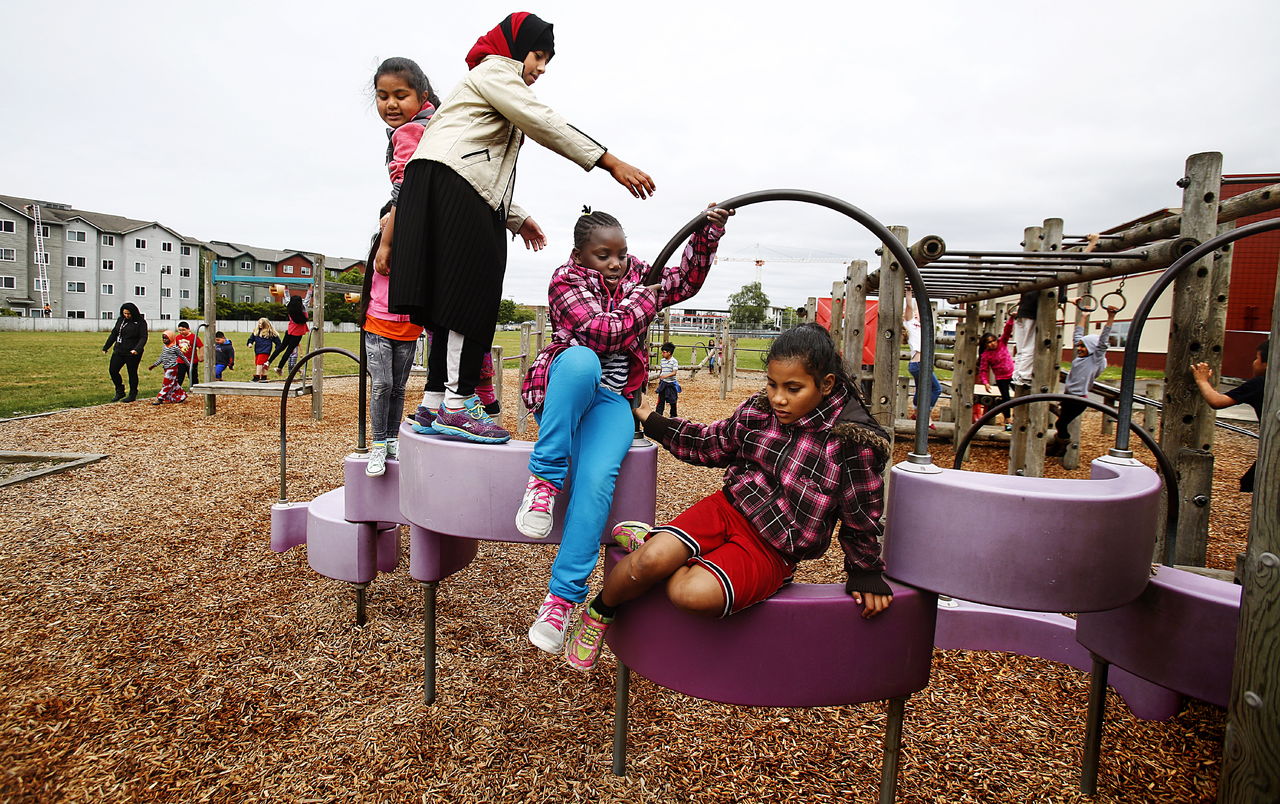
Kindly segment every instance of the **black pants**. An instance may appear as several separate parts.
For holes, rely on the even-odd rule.
[[[272,363],[277,356],[281,356],[279,363],[279,368],[283,371],[291,354],[301,342],[302,336],[286,334],[283,339],[280,345],[268,360],[268,364]]]
[[[427,359],[428,378],[424,390],[428,392],[444,392],[448,387],[463,398],[471,397],[480,381],[484,357],[490,351],[492,344],[492,329],[488,339],[469,337],[445,328],[431,328],[431,347]]]
[[[128,373],[130,395],[136,397],[138,389],[138,369],[141,359],[141,354],[131,354],[126,350],[113,350],[109,365],[109,375],[115,387],[117,394],[123,394],[125,390],[121,373],[121,368],[126,368]]]
[[[664,415],[664,407],[668,402],[670,406],[670,416],[674,417],[678,416],[677,410],[678,394],[675,389],[673,384],[666,381],[659,382],[656,395],[657,397],[657,403],[655,411],[658,415]]]
[[[1069,431],[1069,427],[1072,422],[1083,413],[1087,406],[1083,402],[1067,401],[1063,401],[1059,403],[1059,415],[1056,425],[1057,435],[1059,439],[1066,440],[1070,438]]]

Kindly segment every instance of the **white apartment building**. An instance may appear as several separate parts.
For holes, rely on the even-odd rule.
[[[114,319],[122,303],[131,302],[151,321],[175,320],[181,317],[180,308],[194,306],[199,295],[200,240],[184,236],[162,224],[73,209],[70,205],[0,195],[0,306],[27,316],[43,315],[42,288],[38,270],[35,225],[31,205],[39,204],[47,263],[49,315],[61,318]]]

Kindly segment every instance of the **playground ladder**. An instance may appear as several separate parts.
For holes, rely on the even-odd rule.
[[[27,207],[31,210],[34,223],[36,248],[34,258],[38,282],[41,295],[40,303],[41,314],[45,316],[51,316],[48,270],[48,254],[45,248],[40,208],[38,204],[32,204]]]

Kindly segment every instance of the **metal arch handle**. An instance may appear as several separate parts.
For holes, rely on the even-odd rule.
[[[1131,422],[1127,424],[1155,457],[1167,491],[1165,498],[1166,518],[1165,565],[1172,566],[1175,560],[1179,509],[1171,501],[1179,499],[1179,488],[1175,469],[1154,438],[1143,428]],[[1089,399],[1068,394],[1052,393],[1042,393],[1013,398],[991,407],[970,426],[956,446],[953,469],[961,469],[965,454],[970,443],[981,427],[998,415],[1018,406],[1035,402],[1068,401],[1082,404],[1118,420],[1119,415],[1116,409]]]
[[[1116,445],[1112,452],[1122,454],[1128,450],[1128,438],[1133,410],[1139,344],[1142,332],[1154,306],[1159,297],[1187,267],[1218,249],[1237,240],[1270,231],[1280,229],[1280,217],[1252,223],[1218,235],[1197,246],[1170,265],[1148,290],[1135,310],[1130,325],[1124,356],[1118,409]]]
[[[359,399],[360,442],[364,441],[366,407],[365,390],[365,378],[367,368],[358,356],[347,350],[336,347],[321,347],[301,357],[287,375],[281,395],[280,408],[279,461],[279,503],[287,503],[287,481],[286,477],[287,463],[287,403],[289,399],[289,390],[294,379],[309,361],[318,356],[327,353],[341,354],[360,364],[361,376]]]
[[[843,214],[861,225],[879,239],[903,268],[917,299],[928,299],[923,279],[907,246],[891,234],[886,226],[858,207],[835,197],[811,191],[795,189],[773,189],[750,192],[720,202],[717,206],[726,209],[736,209],[759,203],[777,201],[793,201],[821,206]],[[644,284],[653,284],[659,281],[667,262],[681,244],[705,224],[705,211],[701,211],[682,227],[662,249],[644,278]],[[932,307],[926,303],[917,305],[921,322],[921,365],[932,366],[934,361],[934,321]],[[911,463],[930,464],[927,417],[917,418],[914,451],[908,456]]]

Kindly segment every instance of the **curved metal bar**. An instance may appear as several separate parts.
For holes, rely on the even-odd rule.
[[[727,209],[736,209],[763,202],[780,201],[795,201],[825,207],[851,218],[872,233],[887,248],[903,269],[918,300],[927,300],[929,296],[920,272],[906,244],[902,243],[879,221],[861,209],[835,197],[811,191],[792,189],[774,189],[746,193],[720,202],[716,206]],[[683,226],[664,247],[652,264],[644,279],[645,284],[657,283],[667,262],[681,244],[706,223],[704,210]],[[934,362],[934,319],[932,307],[926,302],[917,306],[921,322],[921,365],[932,367]],[[932,462],[928,450],[928,417],[919,417],[917,421],[914,448],[908,457],[912,463],[928,464]]]
[[[286,458],[286,445],[287,405],[290,387],[296,375],[312,359],[322,354],[329,353],[341,354],[359,363],[359,358],[354,354],[344,349],[336,347],[321,347],[301,357],[290,371],[284,382],[284,387],[281,393],[280,410],[280,442],[279,463],[280,468],[279,503],[287,503]]]
[[[1131,320],[1124,357],[1118,409],[1116,445],[1112,453],[1128,451],[1129,428],[1133,411],[1133,396],[1136,377],[1138,354],[1142,331],[1155,303],[1163,292],[1176,278],[1187,267],[1221,247],[1240,239],[1265,232],[1280,229],[1280,217],[1245,225],[1214,237],[1197,246],[1170,265],[1145,294],[1135,311]]]
[[[1172,567],[1175,561],[1179,506],[1172,501],[1178,500],[1179,488],[1175,469],[1152,435],[1136,424],[1129,423],[1129,427],[1135,432],[1155,457],[1166,487],[1166,517],[1165,564]],[[1015,407],[1034,402],[1067,401],[1078,402],[1118,420],[1118,413],[1115,409],[1095,401],[1069,394],[1043,393],[1014,398],[991,407],[975,421],[957,444],[953,468],[961,470],[963,457],[970,442],[982,426],[995,417]]]

